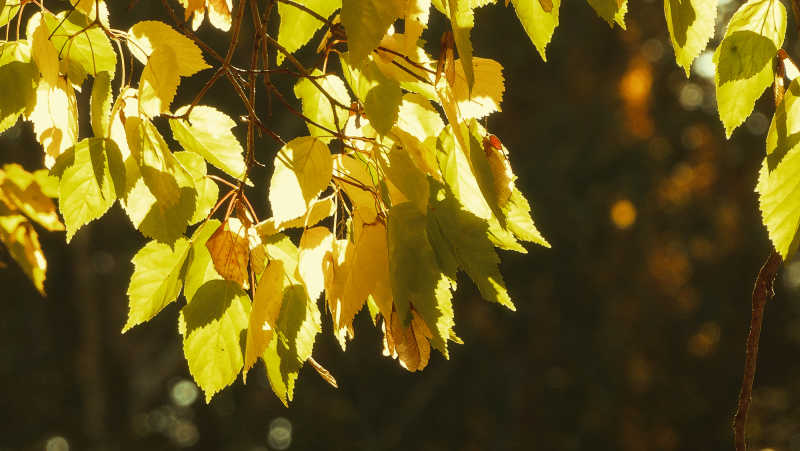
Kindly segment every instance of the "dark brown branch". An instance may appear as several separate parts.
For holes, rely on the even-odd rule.
[[[756,368],[760,336],[762,325],[765,305],[773,295],[773,283],[782,260],[780,255],[774,249],[759,271],[752,294],[752,306],[750,328],[746,344],[746,353],[743,378],[733,425],[736,451],[746,451],[747,447],[746,434],[747,415],[752,401],[752,391]]]

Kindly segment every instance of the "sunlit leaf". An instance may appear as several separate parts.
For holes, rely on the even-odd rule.
[[[219,189],[216,183],[207,177],[206,161],[198,154],[186,151],[184,152],[175,152],[174,156],[192,177],[197,194],[196,203],[193,216],[188,223],[194,224],[205,219],[218,200],[219,194]]]
[[[44,282],[46,276],[47,262],[42,251],[37,234],[31,223],[22,215],[0,215],[0,240],[10,255],[17,263],[32,282],[41,295],[45,295]]]
[[[178,61],[177,56],[170,47],[163,46],[155,49],[149,56],[148,61],[141,75],[139,86],[139,105],[140,111],[149,117],[155,117],[164,112],[168,112],[180,82],[180,78],[178,74]]]
[[[210,67],[205,61],[200,50],[195,43],[185,36],[164,23],[156,21],[143,21],[134,25],[128,32],[129,38],[127,42],[130,52],[143,64],[147,65],[149,56],[156,50],[160,48],[168,48],[174,53],[176,60],[176,73],[180,76],[187,77]]]
[[[56,207],[50,197],[53,192],[46,185],[52,184],[54,179],[57,187],[58,180],[42,173],[37,174],[27,172],[19,164],[6,164],[0,171],[0,200],[8,204],[8,208],[20,212],[49,231],[60,231],[65,229],[56,212]],[[54,196],[57,197],[57,190]]]
[[[349,112],[341,106],[348,107],[350,104],[350,96],[344,83],[338,76],[330,74],[323,76],[319,69],[312,72],[313,82],[308,78],[301,79],[294,87],[294,92],[297,98],[301,100],[303,114],[314,122],[327,130],[321,128],[311,123],[307,124],[310,135],[328,139],[345,125]]]
[[[768,86],[773,83],[773,59],[777,51],[783,44],[786,28],[786,10],[779,0],[750,0],[738,9],[731,18],[724,37],[714,54],[713,60],[716,65],[715,81],[718,110],[728,137],[751,113],[757,100]]]
[[[512,0],[516,14],[528,35],[536,47],[543,60],[546,60],[546,48],[550,41],[555,29],[559,24],[559,18],[560,0],[551,0],[549,4],[551,9],[545,10],[541,1],[519,0]]]
[[[427,217],[410,202],[393,206],[389,212],[387,227],[390,277],[394,302],[397,312],[404,324],[409,324],[412,318],[411,309],[416,310],[428,326],[432,333],[431,344],[446,356],[448,355],[446,342],[450,336],[454,323],[449,279],[443,274],[438,262],[436,254],[430,243],[426,229]]]
[[[52,35],[51,39],[61,59],[67,61],[70,80],[77,84],[81,84],[87,75],[95,76],[101,72],[108,72],[114,78],[117,62],[116,53],[104,31],[97,25],[90,25],[91,21],[83,13],[74,11],[69,14],[65,11],[55,15],[45,13],[42,17]]]
[[[358,65],[377,47],[381,40],[395,20],[403,16],[407,2],[403,0],[342,0],[342,23],[347,31],[349,51],[354,65]]]
[[[463,269],[476,284],[482,296],[487,300],[498,303],[515,311],[515,308],[506,290],[505,284],[499,270],[499,259],[488,236],[488,224],[462,208],[458,201],[442,187],[433,186],[432,189],[427,228],[428,236],[441,266],[451,279],[455,279],[457,269]]]
[[[234,282],[223,280],[210,280],[199,287],[181,312],[186,328],[183,343],[184,354],[187,360],[190,373],[203,391],[207,403],[217,393],[235,380],[243,366],[244,331],[247,327],[251,307],[248,295]]]
[[[280,18],[278,34],[278,43],[292,54],[308,42],[321,27],[324,23],[317,18],[295,6],[280,2],[277,5]],[[342,7],[342,0],[306,0],[301,4],[322,17],[328,18],[333,12]],[[276,56],[278,66],[282,63],[285,57],[284,53],[278,52]]]
[[[320,194],[328,185],[332,176],[333,164],[330,151],[325,143],[313,137],[301,137],[294,139],[285,145],[278,153],[275,159],[273,176],[270,182],[269,197],[274,219],[276,224],[297,218],[305,214],[312,200]]]
[[[275,259],[270,261],[260,279],[254,294],[253,303],[247,333],[243,377],[246,382],[247,372],[264,352],[272,339],[282,304],[284,290],[289,284],[282,260]]]
[[[102,216],[113,204],[115,200],[124,194],[126,173],[119,149],[113,140],[101,138],[89,138],[80,141],[58,158],[51,172],[60,178],[59,193],[59,209],[66,225],[68,243],[82,226]]]
[[[239,180],[243,179],[246,169],[242,147],[231,131],[237,125],[229,116],[211,107],[199,105],[193,108],[187,119],[170,119],[170,125],[176,140],[187,150],[200,154],[211,164]],[[181,116],[187,111],[188,105],[178,109],[174,115]]]
[[[627,0],[587,0],[588,2],[599,16],[604,19],[613,27],[614,23],[618,24],[621,28],[625,29],[626,25],[624,19],[628,9]]]
[[[97,74],[93,83],[90,101],[90,121],[94,135],[98,137],[108,137],[110,132],[110,113],[112,96],[111,87],[111,80],[108,72],[101,72]]]
[[[206,243],[217,273],[227,280],[234,282],[242,288],[247,288],[249,248],[246,228],[238,218],[228,217],[211,236]]]
[[[182,276],[185,262],[189,253],[190,243],[182,237],[171,246],[165,244],[152,241],[139,250],[132,260],[134,271],[131,277],[127,292],[129,300],[129,310],[128,319],[122,330],[123,333],[135,326],[150,320],[154,317],[165,307],[176,300],[183,283]]]
[[[330,230],[326,227],[314,227],[304,231],[299,244],[299,251],[298,272],[307,290],[308,295],[312,302],[316,301],[324,289],[325,285],[324,274],[323,269],[325,261],[331,259],[334,237]]]
[[[364,106],[365,114],[377,132],[386,135],[397,120],[399,107],[403,94],[398,83],[384,75],[378,68],[374,62],[370,60],[364,63],[360,68],[347,64],[346,58],[342,58],[343,73],[349,85],[359,100]]]
[[[666,21],[678,65],[684,68],[687,77],[689,76],[692,63],[697,56],[705,49],[709,41],[713,37],[715,29],[715,20],[717,13],[717,0],[664,0],[664,6]]]

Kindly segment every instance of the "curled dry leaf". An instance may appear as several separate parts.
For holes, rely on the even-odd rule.
[[[249,243],[247,229],[243,223],[237,218],[230,217],[219,226],[206,243],[216,270],[223,278],[235,282],[244,288],[248,286],[248,275]]]

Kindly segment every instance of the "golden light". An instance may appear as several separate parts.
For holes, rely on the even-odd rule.
[[[618,229],[624,230],[632,226],[636,222],[637,211],[632,202],[627,199],[622,199],[617,201],[611,206],[610,215],[611,220]]]

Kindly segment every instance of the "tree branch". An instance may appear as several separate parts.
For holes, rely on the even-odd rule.
[[[733,425],[736,451],[747,451],[746,431],[747,416],[752,400],[752,391],[756,368],[760,336],[762,325],[765,305],[773,295],[773,282],[782,261],[781,257],[774,249],[759,271],[752,294],[752,306],[750,328],[746,344],[746,353],[743,378]]]

